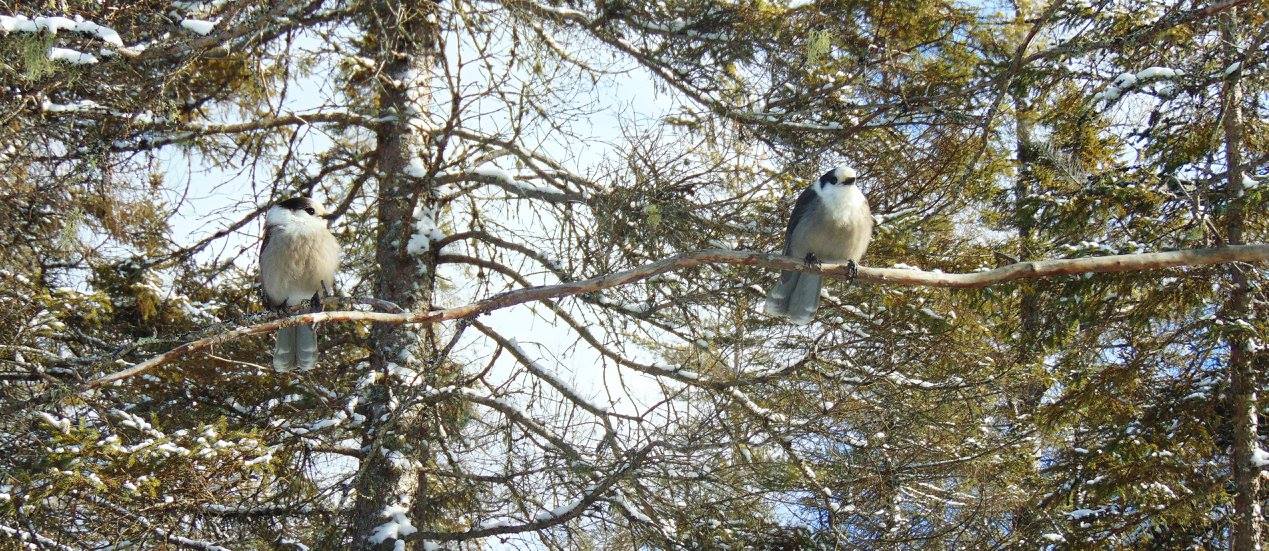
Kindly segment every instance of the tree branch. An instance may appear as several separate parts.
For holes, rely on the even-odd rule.
[[[706,265],[729,264],[818,273],[839,278],[848,276],[848,267],[843,264],[810,265],[792,258],[758,252],[712,249],[682,254],[627,270],[578,281],[513,290],[467,305],[441,310],[402,313],[335,311],[304,314],[241,327],[186,343],[125,369],[85,382],[51,390],[26,402],[1,408],[6,415],[65,396],[75,395],[145,373],[193,352],[252,335],[268,333],[290,326],[328,322],[361,322],[395,324],[428,324],[471,317],[525,303],[594,292],[647,279],[666,272]],[[977,288],[1014,281],[1090,273],[1110,273],[1269,260],[1269,244],[1252,244],[1202,249],[1022,262],[983,272],[956,273],[859,266],[856,281],[892,285],[955,288]]]
[[[1215,4],[1188,11],[1180,11],[1161,17],[1154,21],[1127,31],[1111,39],[1082,43],[1078,42],[1078,37],[1048,49],[1031,54],[1022,60],[1023,64],[1063,55],[1072,56],[1121,45],[1133,41],[1143,42],[1164,31],[1180,25],[1212,16],[1250,2],[1250,0],[1229,0],[1219,4]]]
[[[0,525],[0,535],[6,536],[31,545],[38,545],[39,548],[52,549],[63,551],[78,551],[77,548],[63,545],[52,539],[36,533],[23,530],[5,525]]]
[[[491,522],[485,521],[464,532],[419,532],[413,536],[417,539],[444,541],[460,541],[485,537],[539,530],[565,523],[583,514],[593,504],[601,499],[630,473],[636,470],[660,443],[652,442],[640,449],[631,453],[629,460],[619,468],[615,469],[612,475],[595,481],[589,486],[581,498],[553,511],[543,512],[530,521]]]

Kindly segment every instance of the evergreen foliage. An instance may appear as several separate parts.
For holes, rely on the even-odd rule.
[[[330,310],[430,311],[484,300],[509,290],[588,279],[707,248],[776,251],[795,195],[831,165],[854,165],[879,224],[863,265],[970,273],[1013,262],[1263,243],[1269,234],[1268,14],[1251,0],[1207,4],[1150,0],[991,3],[741,0],[404,2],[397,0],[0,2],[0,501],[0,549],[189,548],[193,549],[684,548],[1246,548],[1259,540],[1260,469],[1269,465],[1259,425],[1269,334],[1265,263],[1032,279],[967,291],[827,281],[816,323],[800,328],[758,312],[776,271],[748,265],[702,265],[570,298],[538,301],[473,318],[415,325],[321,323],[322,361],[312,372],[274,373],[266,337],[231,338],[107,386],[82,386],[198,339],[276,317],[260,308],[255,264],[262,214],[276,200],[307,194],[326,203],[345,256]]]

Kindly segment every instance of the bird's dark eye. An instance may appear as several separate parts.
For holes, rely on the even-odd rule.
[[[315,209],[311,207],[305,209],[306,212],[311,215],[315,215]]]

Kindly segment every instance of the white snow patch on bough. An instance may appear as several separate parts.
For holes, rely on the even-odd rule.
[[[425,178],[429,173],[427,168],[422,161],[422,160],[417,157],[412,157],[404,171],[407,175],[418,178]]]
[[[45,99],[41,105],[42,110],[46,112],[62,113],[71,112],[84,112],[101,110],[102,106],[96,102],[91,100],[81,100],[68,104],[61,104],[53,103]]]
[[[1146,81],[1169,80],[1181,77],[1184,73],[1176,69],[1155,66],[1144,69],[1135,73],[1123,73],[1119,75],[1109,84],[1107,88],[1093,97],[1095,102],[1103,102],[1108,105],[1114,102],[1125,92]]]
[[[122,39],[118,32],[111,28],[100,25],[90,21],[85,21],[77,17],[78,22],[75,31],[92,35],[103,41],[120,48],[125,47]]]
[[[1094,510],[1085,508],[1081,508],[1069,512],[1067,515],[1071,520],[1080,520],[1099,515],[1103,511],[1100,509]]]
[[[48,17],[42,16],[32,19],[23,15],[9,16],[0,15],[0,30],[7,32],[38,32],[46,30],[52,34],[56,34],[60,30],[74,30],[79,25],[75,20],[60,16],[54,16]]]
[[[202,36],[205,36],[211,33],[216,24],[215,22],[196,19],[184,19],[181,23],[181,25],[184,29]]]
[[[227,2],[227,0],[197,1],[191,1],[179,0],[172,3],[173,7],[186,12],[203,13],[208,13],[216,11],[223,7]]]
[[[49,51],[48,58],[52,61],[61,61],[77,65],[83,65],[94,64],[98,62],[98,58],[90,54],[80,52],[76,50],[64,48],[52,47]]]
[[[403,543],[401,539],[418,531],[407,516],[408,509],[399,504],[386,507],[380,515],[390,520],[376,527],[367,539],[372,545],[378,545],[390,539],[397,540],[398,543]]]
[[[517,180],[506,170],[496,167],[478,167],[471,172],[478,176],[496,179],[507,185],[515,185]]]
[[[431,243],[444,238],[444,234],[442,233],[436,220],[436,213],[434,209],[421,208],[415,215],[415,231],[411,234],[407,243],[407,253],[416,255],[426,253],[431,247]]]
[[[1257,447],[1252,452],[1251,462],[1253,466],[1261,468],[1269,466],[1269,452],[1261,448]]]
[[[1169,79],[1177,78],[1183,74],[1180,70],[1164,67],[1149,67],[1138,72],[1135,76],[1136,80]]]
[[[578,499],[559,506],[550,511],[543,511],[536,514],[534,518],[536,522],[550,522],[563,517],[571,513],[576,509],[582,506],[583,500]]]
[[[23,15],[10,16],[6,15],[0,15],[0,30],[6,33],[17,32],[35,32],[46,31],[56,35],[59,30],[68,30],[90,35],[118,48],[124,49],[124,43],[118,32],[113,29],[82,18],[82,16],[77,16],[73,19],[59,16],[29,18]]]

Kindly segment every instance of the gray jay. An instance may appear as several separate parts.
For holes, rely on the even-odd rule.
[[[838,167],[829,171],[799,195],[788,223],[785,236],[784,255],[802,259],[811,264],[847,261],[852,278],[857,272],[856,263],[861,259],[871,239],[873,222],[867,200],[855,184],[856,172],[850,167]],[[802,325],[810,322],[819,304],[822,275],[795,271],[783,271],[779,283],[767,295],[765,310],[768,314],[788,316],[793,323]]]
[[[340,246],[327,227],[325,208],[307,197],[297,197],[282,201],[267,210],[264,236],[260,252],[260,276],[265,303],[271,309],[285,309],[309,301],[314,311],[321,310],[320,292],[330,293],[340,258]],[[311,369],[316,363],[317,357],[316,333],[311,325],[298,325],[277,330],[273,361],[274,368],[279,371]]]

